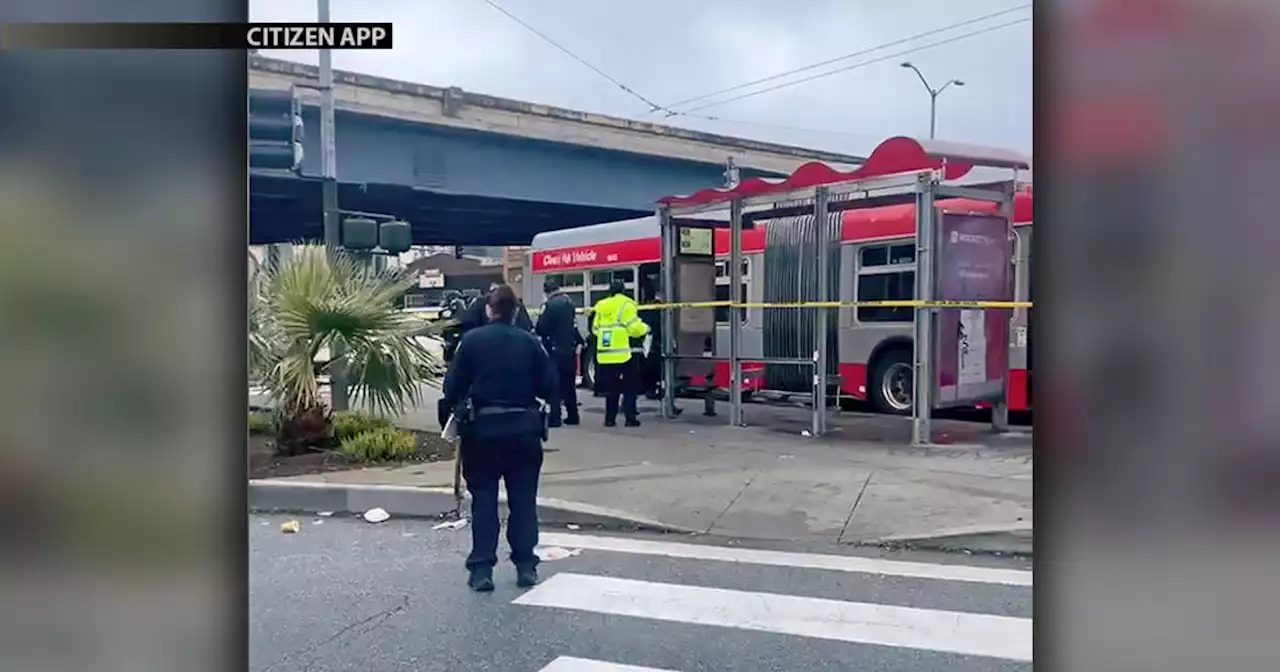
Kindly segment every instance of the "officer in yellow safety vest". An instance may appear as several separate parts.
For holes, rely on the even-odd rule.
[[[615,427],[620,396],[626,427],[638,427],[637,395],[643,390],[643,373],[639,365],[639,358],[633,355],[632,339],[642,339],[648,332],[648,326],[639,318],[635,301],[626,294],[625,285],[621,279],[615,279],[610,283],[609,296],[597,302],[593,308],[592,328],[596,341],[596,385],[605,395],[605,427]]]

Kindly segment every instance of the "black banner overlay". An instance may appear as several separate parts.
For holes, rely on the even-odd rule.
[[[0,24],[0,50],[135,49],[192,49],[197,50],[242,49],[392,49],[392,23],[239,23],[35,23],[13,24]]]

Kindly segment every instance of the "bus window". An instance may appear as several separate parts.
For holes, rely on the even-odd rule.
[[[613,279],[620,279],[629,286],[634,283],[635,275],[635,270],[632,268],[625,268],[621,269],[617,269],[592,272],[592,285],[608,285]]]
[[[868,247],[862,249],[860,255],[860,267],[864,268],[888,265],[888,246],[881,245]]]
[[[910,300],[914,299],[915,279],[915,268],[896,270],[905,266],[914,266],[915,254],[915,243],[867,246],[860,251],[856,282],[856,301],[879,301]],[[860,322],[911,322],[914,317],[914,309],[906,307],[858,307],[856,319]]]
[[[638,298],[636,278],[636,270],[633,266],[626,268],[619,268],[591,272],[590,297],[590,302],[592,306],[601,299],[607,297],[610,283],[615,279],[622,280],[627,294],[634,299]]]
[[[905,264],[913,264],[915,261],[915,243],[910,244],[894,245],[889,248],[889,258],[888,262],[890,265]]]
[[[600,290],[593,290],[590,294],[590,302],[591,306],[595,306],[600,301],[611,295],[607,289],[602,289]]]
[[[545,276],[545,280],[555,282],[561,289],[580,288],[584,287],[585,283],[583,272],[570,272],[572,273],[549,274]]]
[[[915,243],[884,245],[870,246],[862,249],[860,257],[860,268],[879,267],[906,264],[915,264]]]
[[[715,276],[717,279],[729,277],[727,268],[728,264],[728,260],[720,260],[715,263]],[[750,269],[750,259],[743,258],[742,263],[742,270],[741,274],[743,278],[749,277]]]
[[[715,288],[715,301],[730,301],[729,284],[717,284]],[[729,323],[729,307],[718,307],[714,307],[715,317],[715,322],[725,324]],[[748,303],[748,285],[744,282],[741,287],[739,303]],[[747,311],[743,308],[740,312],[740,322],[745,323],[747,320]]]
[[[728,260],[716,261],[715,301],[726,301],[731,300],[729,288],[729,280],[727,270]],[[742,273],[739,303],[748,303],[748,289],[750,282],[751,259],[743,258],[742,263]],[[716,324],[728,324],[729,307],[716,307],[714,311]],[[747,312],[744,308],[740,314],[740,322],[747,323]]]
[[[857,301],[883,301],[910,300],[914,299],[915,277],[915,270],[909,271],[868,274],[860,274],[857,280]],[[907,307],[858,307],[857,318],[861,322],[912,322],[914,314],[914,309]]]

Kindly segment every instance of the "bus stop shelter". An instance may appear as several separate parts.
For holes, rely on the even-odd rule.
[[[818,311],[811,356],[790,358],[751,357],[754,362],[808,366],[813,370],[812,436],[827,433],[829,335],[827,326],[832,310],[875,304],[914,307],[913,444],[931,445],[930,413],[938,408],[990,403],[993,407],[993,425],[1002,430],[1007,425],[1006,382],[1009,323],[1007,311],[1022,305],[1013,302],[1012,245],[1012,203],[1019,171],[1030,170],[1030,159],[1012,150],[894,137],[879,144],[861,167],[844,172],[818,162],[805,163],[784,179],[749,178],[733,186],[660,199],[656,214],[660,225],[662,257],[661,287],[671,307],[663,312],[663,394],[663,417],[675,418],[674,391],[679,369],[693,361],[729,361],[730,425],[743,426],[741,327],[739,312],[748,306],[737,299],[724,302],[730,310],[727,358],[706,352],[686,336],[706,328],[691,312],[709,305],[697,291],[703,279],[696,257],[712,256],[700,232],[712,227],[729,229],[729,287],[740,287],[742,269],[742,230],[774,218],[812,214],[816,222],[826,222],[830,212],[914,202],[916,206],[915,244],[917,265],[915,299],[905,302],[842,302],[832,299],[829,282],[817,281],[817,295],[802,303],[786,306]],[[948,356],[966,339],[966,330],[983,330],[983,343],[993,339],[1004,344],[1005,356],[965,381],[955,357]],[[954,217],[941,215],[933,203],[940,198],[965,198],[997,203],[997,215]],[[829,278],[832,240],[820,234],[815,245],[817,278]]]

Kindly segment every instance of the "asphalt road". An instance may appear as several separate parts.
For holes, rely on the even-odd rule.
[[[1030,670],[1032,597],[1028,562],[1008,559],[912,554],[776,546],[762,549],[669,536],[596,536],[570,531],[544,531],[542,556],[569,555],[542,563],[540,586],[518,590],[510,564],[498,566],[495,593],[478,596],[467,589],[462,561],[469,544],[469,531],[435,530],[425,521],[393,520],[377,525],[350,518],[301,517],[299,533],[286,535],[279,527],[289,516],[250,516],[250,669],[260,672],[349,670],[353,672],[500,670],[504,672],[681,672],[733,670],[845,670],[967,672],[983,670]]]

